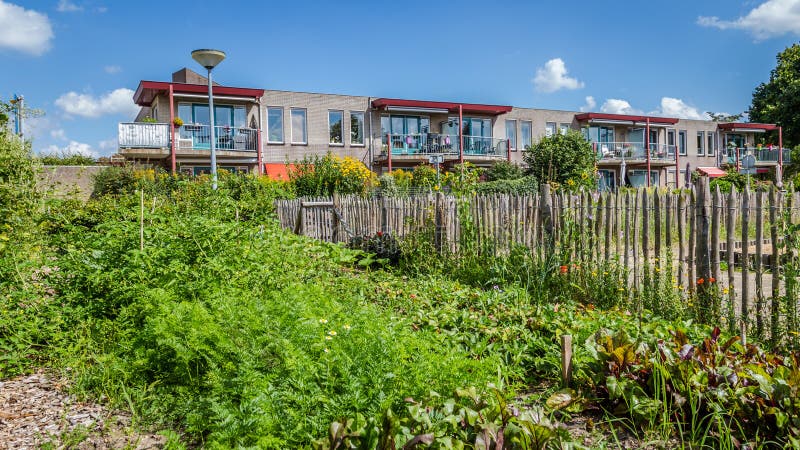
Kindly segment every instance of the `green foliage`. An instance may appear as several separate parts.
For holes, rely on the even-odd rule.
[[[582,187],[593,189],[596,183],[595,172],[595,157],[591,145],[580,132],[572,130],[565,134],[558,133],[548,137],[543,137],[540,141],[524,151],[524,160],[528,167],[526,173],[536,178],[539,183],[554,183],[570,190],[576,190]]]
[[[771,70],[769,81],[761,84],[755,88],[752,98],[752,102],[748,112],[750,120],[754,122],[777,123],[783,127],[783,136],[785,141],[795,145],[800,144],[800,44],[796,43],[777,54],[777,66]]]
[[[709,185],[712,193],[718,186],[721,192],[728,193],[730,192],[732,187],[735,187],[738,192],[742,192],[747,184],[747,176],[739,173],[735,168],[733,168],[726,171],[726,175],[711,180]]]
[[[364,164],[350,157],[341,158],[329,153],[323,157],[315,156],[306,158],[290,167],[289,174],[290,179],[298,196],[329,196],[336,192],[343,194],[367,194],[376,184],[375,175]]]
[[[130,193],[137,189],[137,180],[134,167],[129,166],[110,166],[98,172],[93,177],[93,184],[92,197],[100,197],[108,195],[120,195]]]
[[[485,178],[487,182],[503,180],[515,180],[523,177],[524,173],[521,167],[517,164],[503,160],[493,162],[491,166],[484,171]]]
[[[472,190],[478,194],[526,194],[538,192],[539,186],[534,177],[530,176],[523,176],[525,177],[514,179],[499,179],[495,181],[489,181],[475,185]]]
[[[416,188],[431,189],[437,184],[435,168],[430,165],[425,164],[421,164],[414,167],[412,173],[411,186]]]
[[[525,450],[558,449],[570,441],[569,433],[548,420],[541,409],[520,409],[506,402],[501,392],[495,388],[489,393],[480,393],[474,388],[457,390],[454,398],[443,399],[435,392],[431,393],[431,400],[421,403],[411,398],[406,399],[407,407],[399,417],[390,410],[386,411],[380,421],[373,417],[366,419],[361,415],[331,424],[327,438],[316,441],[313,448],[320,450],[355,449],[362,450],[379,450],[409,449],[421,446],[433,449],[478,448],[511,448]]]
[[[38,159],[42,165],[51,165],[56,166],[60,165],[81,166],[87,166],[96,165],[96,160],[92,157],[76,153],[61,152],[63,153],[52,153],[38,156]]]
[[[470,162],[466,162],[462,164],[456,164],[451,171],[446,172],[440,179],[440,188],[444,187],[448,188],[451,192],[457,195],[460,194],[470,192],[479,182],[482,170]]]

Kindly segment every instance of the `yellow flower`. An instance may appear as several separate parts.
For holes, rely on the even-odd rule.
[[[325,324],[329,322],[327,321],[329,320],[323,318],[319,319],[319,323],[321,324]]]
[[[349,331],[351,328],[352,327],[348,324],[345,324],[343,327],[344,329]]]
[[[331,336],[335,336],[337,334],[335,330],[331,330],[327,333]]]
[[[327,340],[331,340],[334,338],[331,336],[325,336],[325,339]]]

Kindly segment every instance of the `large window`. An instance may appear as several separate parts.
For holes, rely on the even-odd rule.
[[[214,121],[216,126],[231,127],[231,126],[239,128],[246,126],[246,112],[244,106],[222,105],[215,105],[214,110],[215,114]],[[187,124],[209,125],[210,121],[208,104],[198,104],[180,103],[178,106],[178,116]]]
[[[524,150],[532,146],[532,122],[528,121],[521,121],[520,125],[521,129],[520,141],[521,147]]]
[[[336,145],[343,145],[343,111],[337,111],[329,111],[328,123],[329,127],[329,143]]]
[[[556,134],[556,123],[554,122],[546,122],[545,133],[545,137],[550,137]]]
[[[516,120],[506,120],[505,124],[506,126],[506,137],[509,142],[511,151],[516,150],[517,146]]]
[[[293,108],[290,113],[291,115],[291,142],[294,144],[308,144],[307,135],[307,124],[306,109],[297,109]]]
[[[670,156],[674,155],[675,151],[676,140],[675,139],[675,130],[667,130],[667,151]]]
[[[283,118],[283,109],[279,107],[267,107],[267,127],[268,131],[267,140],[268,143],[284,143]]]
[[[350,145],[364,145],[364,112],[350,112]]]
[[[697,155],[702,157],[705,153],[704,148],[705,133],[702,131],[698,131],[697,134]]]
[[[679,155],[683,156],[687,155],[687,130],[680,130],[678,133],[678,147]]]
[[[711,131],[707,132],[707,156],[714,156],[715,154],[715,134]]]
[[[463,133],[464,136],[487,137],[491,137],[492,134],[491,129],[491,119],[469,118],[464,118]]]
[[[565,135],[567,134],[570,127],[570,124],[566,123],[560,123],[559,126],[559,133],[563,135]]]

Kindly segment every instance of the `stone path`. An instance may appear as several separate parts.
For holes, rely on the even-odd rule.
[[[126,448],[146,450],[162,448],[167,440],[163,436],[137,433],[130,426],[130,415],[123,412],[109,410],[98,404],[78,402],[75,398],[63,391],[64,383],[40,372],[0,382],[0,450],[20,450],[45,448],[62,449],[111,449]]]

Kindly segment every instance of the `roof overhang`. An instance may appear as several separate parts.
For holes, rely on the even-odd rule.
[[[651,126],[662,126],[675,125],[679,119],[673,118],[656,117],[639,115],[629,115],[602,113],[582,113],[575,116],[579,122],[602,123],[632,125],[645,125],[649,122]]]
[[[498,115],[512,111],[512,106],[462,103],[397,99],[379,98],[372,101],[373,108],[391,111],[416,112],[427,113],[454,113],[459,111],[459,105],[463,113],[476,114]]]
[[[142,80],[133,96],[134,102],[140,106],[150,106],[155,98],[159,95],[168,93],[171,85],[174,94],[199,94],[208,95],[208,86],[204,85],[150,81],[149,81]],[[254,100],[262,97],[264,93],[263,89],[242,88],[222,86],[213,86],[213,93],[215,97],[220,96],[236,99],[247,100]]]
[[[756,133],[776,130],[780,127],[774,124],[754,123],[720,123],[717,127],[721,130],[731,132],[747,132]]]
[[[715,178],[724,176],[728,173],[719,168],[715,167],[698,167],[697,170],[710,178]]]

